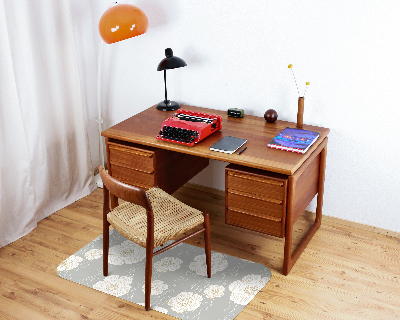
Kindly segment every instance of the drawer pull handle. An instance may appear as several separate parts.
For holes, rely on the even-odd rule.
[[[133,154],[139,155],[140,156],[149,157],[149,158],[153,157],[153,154],[151,153],[146,153],[138,150],[127,148],[116,146],[110,145],[110,148],[116,150],[123,152],[127,152]]]
[[[236,195],[243,196],[245,197],[254,199],[263,201],[277,204],[281,205],[283,202],[282,200],[278,200],[270,198],[263,198],[257,197],[253,195],[232,190],[228,190],[228,192]]]
[[[266,215],[262,215],[262,216],[254,214],[247,212],[234,208],[229,207],[229,210],[243,214],[265,219],[277,222],[281,222],[283,220],[280,218]]]
[[[238,174],[230,172],[228,172],[229,175],[235,177],[244,179],[251,180],[259,182],[265,183],[282,187],[283,186],[283,182],[282,182],[271,180],[264,179],[251,176]]]

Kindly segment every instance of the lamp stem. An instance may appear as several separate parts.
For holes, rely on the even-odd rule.
[[[101,75],[102,59],[103,43],[104,42],[100,41],[98,56],[97,80],[97,101],[98,117],[96,120],[97,124],[98,122],[99,146],[99,161],[101,165],[105,168],[106,168],[105,164],[104,151],[103,140],[101,134],[102,130],[102,125],[103,121],[102,116],[101,91]],[[98,187],[103,188],[103,184],[99,172],[95,177],[95,183],[96,183]]]
[[[98,122],[99,138],[99,161],[101,165],[106,169],[104,155],[103,143],[101,133],[103,129],[102,128],[103,119],[102,118],[102,114],[101,93],[101,81],[102,61],[103,43],[104,42],[100,41],[98,56],[98,60],[97,81],[97,99],[98,117],[96,120],[97,124]]]
[[[168,104],[167,96],[167,92],[166,77],[166,70],[164,70],[164,76],[165,90],[165,104]]]

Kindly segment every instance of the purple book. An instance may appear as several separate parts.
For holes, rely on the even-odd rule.
[[[304,154],[310,147],[319,137],[319,133],[313,131],[287,127],[278,134],[267,146],[271,148],[279,149]]]

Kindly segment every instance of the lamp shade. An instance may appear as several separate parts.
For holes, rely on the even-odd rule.
[[[137,7],[129,4],[118,4],[113,6],[106,11],[104,13],[100,19],[99,24],[99,31],[101,36],[106,43],[110,44],[143,34],[147,31],[148,25],[148,21],[147,17],[143,11]]]
[[[167,48],[165,51],[166,58],[163,59],[159,64],[157,68],[157,71],[162,71],[162,70],[178,68],[182,67],[187,66],[186,62],[182,59],[173,55],[173,52],[171,48]]]

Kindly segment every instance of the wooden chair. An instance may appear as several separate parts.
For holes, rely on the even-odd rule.
[[[181,202],[157,187],[153,187],[146,192],[145,190],[125,184],[113,178],[100,165],[99,169],[103,184],[104,199],[103,214],[103,268],[104,276],[108,276],[109,229],[110,224],[123,236],[146,249],[145,286],[145,309],[150,310],[151,285],[153,256],[172,248],[183,241],[199,233],[204,231],[207,272],[207,277],[211,277],[210,223],[208,214],[192,208]],[[188,231],[203,223],[203,228],[155,252],[154,248]],[[122,199],[126,202],[110,210],[110,196]]]

